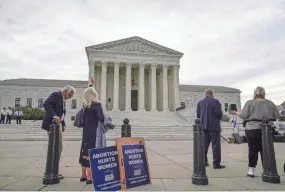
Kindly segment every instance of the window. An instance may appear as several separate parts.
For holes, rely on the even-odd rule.
[[[44,104],[43,99],[44,98],[40,98],[39,100],[38,98],[38,108],[43,108],[43,102]]]
[[[235,104],[231,104],[230,106],[230,110],[238,111],[237,110],[237,105]]]
[[[15,101],[15,106],[16,108],[21,106],[20,105],[21,98],[16,98]]]
[[[71,121],[75,121],[75,116],[71,116]]]
[[[32,108],[32,98],[27,98],[27,107]]]
[[[71,105],[71,109],[76,109],[77,105],[77,100],[76,99],[72,99]]]
[[[228,110],[228,103],[225,103],[224,106],[225,107],[224,111],[227,112]]]

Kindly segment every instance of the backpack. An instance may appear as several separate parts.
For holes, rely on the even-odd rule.
[[[83,127],[83,122],[84,108],[81,108],[76,115],[74,123],[74,126],[79,128]]]

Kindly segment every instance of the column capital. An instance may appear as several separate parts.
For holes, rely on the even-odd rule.
[[[172,68],[178,70],[179,70],[180,66],[181,65],[173,65]]]
[[[158,65],[155,63],[151,63],[150,67],[151,65],[151,68],[157,68]]]
[[[114,62],[114,67],[120,67],[120,62]]]
[[[168,69],[169,65],[165,64],[164,64],[161,66],[165,69]]]
[[[144,68],[145,67],[145,63],[139,63],[139,68]]]
[[[107,66],[108,65],[108,61],[101,61],[101,65],[103,66]]]
[[[132,63],[130,62],[126,62],[126,67],[131,67],[132,65]]]

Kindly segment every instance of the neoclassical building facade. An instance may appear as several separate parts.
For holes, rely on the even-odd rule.
[[[89,68],[89,76],[95,77],[95,86],[105,111],[110,111],[121,113],[132,111],[145,112],[170,112],[184,104],[193,109],[193,114],[198,101],[204,97],[204,91],[207,87],[213,89],[216,98],[220,100],[224,112],[228,112],[229,104],[236,104],[238,109],[241,109],[240,96],[241,91],[238,89],[221,86],[179,85],[179,70],[180,60],[183,54],[179,52],[138,37],[133,37],[124,39],[87,47],[85,48],[87,56]],[[59,80],[45,79],[12,79],[0,81],[0,107],[14,107],[25,106],[42,108],[43,103],[52,92],[61,90],[65,85],[73,85],[76,89],[76,93],[72,99],[67,101],[66,105],[67,111],[67,118],[73,119],[82,104],[84,88],[88,87],[88,81]],[[148,113],[152,115],[157,113]]]
[[[179,104],[179,62],[183,54],[179,52],[138,37],[133,37],[124,39],[87,47],[86,50],[89,66],[89,76],[95,77],[95,86],[100,96],[103,107],[108,110],[117,111],[174,111]]]

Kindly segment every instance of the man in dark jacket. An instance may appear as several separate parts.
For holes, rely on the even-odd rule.
[[[208,150],[210,143],[212,143],[213,161],[213,165],[214,169],[220,169],[225,168],[225,166],[220,164],[221,160],[221,143],[220,136],[221,128],[220,121],[222,117],[222,111],[220,102],[217,99],[213,98],[213,91],[210,89],[206,89],[205,92],[206,97],[197,103],[197,118],[200,118],[204,133],[205,156],[205,161],[206,166],[209,166],[207,155]]]
[[[67,86],[62,89],[62,91],[54,92],[50,95],[44,103],[43,105],[45,110],[45,115],[42,122],[42,129],[46,130],[47,132],[49,131],[49,127],[52,123],[53,119],[55,119],[56,123],[60,126],[59,135],[59,159],[60,159],[63,147],[62,136],[62,132],[66,131],[65,130],[65,123],[64,119],[66,112],[66,100],[72,98],[75,92],[75,89],[71,86]],[[62,179],[63,177],[60,173],[60,178]]]

